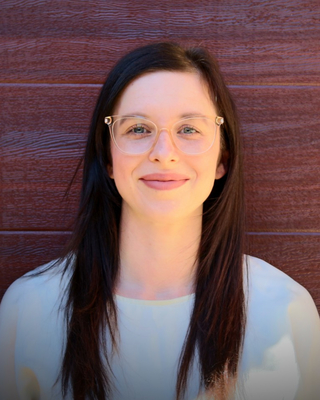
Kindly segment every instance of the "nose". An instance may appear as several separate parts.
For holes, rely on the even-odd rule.
[[[160,162],[165,163],[178,161],[179,157],[177,149],[172,139],[170,131],[166,128],[159,129],[159,133],[155,143],[152,148],[149,154],[150,160],[154,162]]]

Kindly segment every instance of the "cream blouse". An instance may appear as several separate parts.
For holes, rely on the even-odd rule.
[[[247,256],[249,280],[246,290],[248,301],[248,318],[243,352],[239,368],[239,376],[234,400],[320,400],[320,320],[315,304],[306,289],[279,270],[257,258]],[[60,370],[65,341],[65,329],[63,312],[59,310],[62,295],[68,280],[67,275],[61,280],[62,264],[39,276],[20,278],[11,285],[3,298],[0,309],[0,400],[33,400],[62,399],[60,380],[54,385]],[[112,364],[114,388],[112,400],[174,400],[178,361],[187,330],[194,301],[194,294],[165,301],[149,300],[140,300],[116,296],[120,337],[119,353],[113,355]],[[197,398],[199,390],[199,367],[196,359],[193,365],[185,399],[190,400]]]

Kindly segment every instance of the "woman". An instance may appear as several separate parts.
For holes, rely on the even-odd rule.
[[[228,398],[260,400],[297,399],[312,400],[318,398],[320,375],[320,322],[314,303],[307,291],[289,277],[263,261],[243,255],[244,233],[244,210],[241,149],[238,122],[233,101],[213,58],[203,49],[184,49],[174,44],[160,43],[136,49],[121,59],[110,73],[102,89],[94,112],[85,154],[81,200],[73,236],[64,258],[18,280],[9,288],[2,302],[0,325],[0,349],[2,356],[0,371],[1,399],[58,399],[64,397],[78,399],[162,399]]]

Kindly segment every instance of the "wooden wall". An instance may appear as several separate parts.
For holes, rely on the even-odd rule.
[[[69,234],[77,203],[80,176],[77,180],[68,198],[64,200],[64,193],[83,151],[91,115],[98,92],[110,68],[120,56],[138,45],[161,40],[174,40],[186,45],[204,45],[217,56],[229,86],[235,96],[241,118],[245,155],[248,220],[248,253],[263,258],[289,274],[308,289],[320,309],[320,173],[320,2],[312,0],[237,1],[233,0],[143,0],[131,1],[119,0],[66,1],[60,0],[7,0],[1,4],[0,64],[1,114],[0,174],[1,180],[0,208],[0,298],[10,283],[23,273],[58,256]]]

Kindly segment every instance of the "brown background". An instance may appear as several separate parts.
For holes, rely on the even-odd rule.
[[[320,192],[320,0],[234,1],[230,0],[112,1],[73,1],[7,0],[1,3],[1,78],[0,211],[0,298],[10,283],[25,272],[58,256],[69,234],[77,203],[80,176],[77,180],[68,198],[64,200],[64,194],[83,150],[93,108],[99,89],[110,68],[119,57],[136,46],[160,40],[173,40],[185,45],[204,45],[217,56],[228,84],[235,96],[241,118],[245,155],[248,220],[248,253],[264,259],[289,274],[309,290],[320,310]]]

